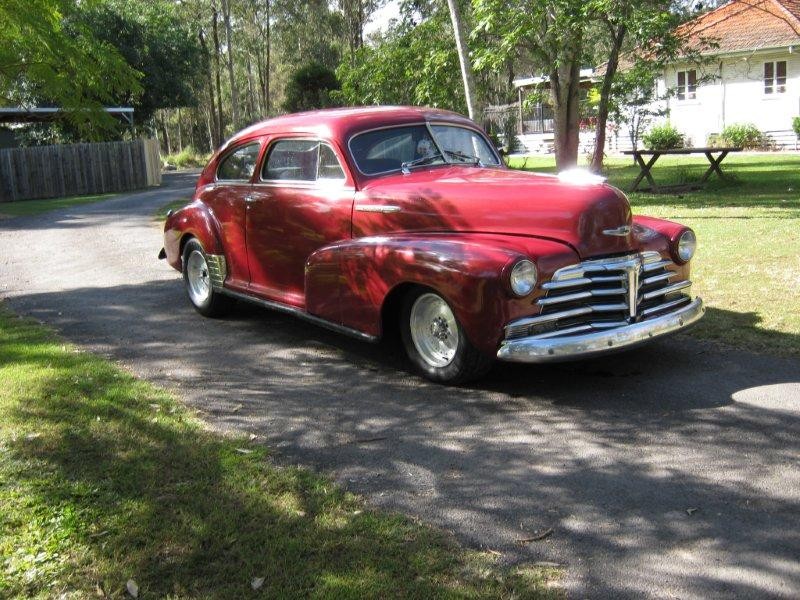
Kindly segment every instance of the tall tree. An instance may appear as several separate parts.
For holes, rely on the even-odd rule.
[[[662,65],[683,53],[687,56],[680,33],[674,29],[686,11],[669,0],[473,0],[478,24],[476,31],[494,38],[496,42],[482,52],[477,62],[480,68],[498,67],[506,58],[528,54],[548,78],[550,98],[554,109],[556,161],[560,169],[577,163],[580,115],[580,67],[604,62],[605,68],[598,106],[595,149],[591,166],[597,170],[601,167],[604,153],[606,124],[615,87],[614,83],[623,53],[633,63],[641,61]]]
[[[240,127],[239,98],[238,89],[236,79],[234,73],[234,57],[233,34],[231,20],[230,0],[221,0],[222,11],[226,37],[227,57],[227,68],[229,77],[231,101],[231,107],[232,121],[234,128]]]
[[[483,35],[495,39],[497,43],[480,51],[477,62],[480,68],[500,69],[508,58],[527,54],[549,78],[549,93],[554,112],[554,127],[556,163],[560,170],[577,164],[580,115],[580,76],[588,18],[587,5],[581,0],[473,0],[476,23],[475,36]]]
[[[471,61],[464,31],[464,27],[457,0],[447,0],[448,4],[461,71],[468,114],[471,119],[476,119],[477,107],[475,93],[475,87]]]

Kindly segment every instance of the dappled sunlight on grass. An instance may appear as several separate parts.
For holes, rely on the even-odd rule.
[[[42,327],[0,311],[0,455],[0,554],[3,558],[0,597],[54,597],[63,593],[86,597],[100,589],[119,598],[129,577],[136,581],[143,596],[239,598],[252,593],[251,579],[264,577],[260,593],[267,597],[496,597],[514,593],[522,597],[559,596],[547,586],[554,572],[538,569],[534,578],[498,569],[493,556],[463,550],[444,534],[400,516],[375,512],[325,479],[302,469],[272,467],[266,449],[255,440],[220,436],[209,431],[166,393],[135,379],[101,358],[78,352],[47,334]]]

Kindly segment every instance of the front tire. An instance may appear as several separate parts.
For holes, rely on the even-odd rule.
[[[424,376],[435,382],[450,384],[464,383],[482,376],[491,368],[492,360],[472,345],[448,303],[438,294],[429,290],[419,289],[409,293],[404,300],[400,322],[402,340],[409,359]]]
[[[187,295],[194,308],[202,315],[208,317],[222,317],[230,311],[235,301],[231,298],[223,295],[214,290],[209,274],[208,262],[205,251],[199,241],[193,238],[188,241],[184,248],[182,258],[182,271]]]

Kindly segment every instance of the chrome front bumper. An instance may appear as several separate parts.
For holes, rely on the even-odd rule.
[[[696,298],[691,303],[676,311],[641,322],[603,331],[580,335],[540,339],[529,337],[504,341],[497,353],[498,359],[511,362],[536,363],[562,361],[594,356],[627,348],[647,342],[657,337],[674,333],[695,323],[703,316],[705,310],[701,298]]]

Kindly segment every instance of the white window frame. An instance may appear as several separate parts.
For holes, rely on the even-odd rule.
[[[764,61],[763,74],[763,93],[767,96],[774,96],[786,93],[787,89],[788,62],[785,60]],[[778,65],[783,63],[783,77],[778,76]],[[769,64],[772,68],[772,73],[771,77],[767,77],[767,68]],[[778,82],[782,79],[782,83]]]
[[[685,70],[680,70],[676,72],[676,97],[678,101],[693,101],[697,99],[698,81],[696,69],[687,69]],[[694,83],[690,83],[690,74],[693,74]],[[681,75],[683,75],[683,84],[681,84]]]

